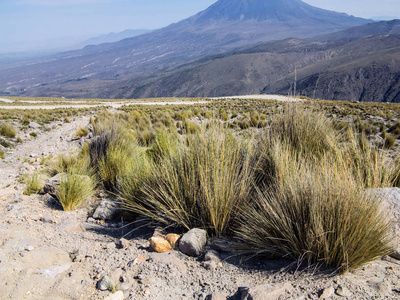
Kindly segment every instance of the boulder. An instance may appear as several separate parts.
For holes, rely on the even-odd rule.
[[[94,220],[95,219],[106,220],[112,220],[116,218],[119,215],[120,211],[120,206],[119,206],[118,202],[112,200],[104,199],[103,199],[100,204],[96,209],[93,215]]]
[[[189,231],[183,235],[179,242],[179,247],[182,252],[190,256],[194,256],[196,257],[200,255],[202,253],[207,241],[207,234],[205,230],[197,228],[194,228]]]

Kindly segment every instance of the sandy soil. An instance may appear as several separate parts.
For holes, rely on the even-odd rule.
[[[96,220],[92,218],[93,211],[105,195],[100,195],[89,202],[87,206],[72,212],[63,212],[52,197],[40,195],[27,196],[23,194],[24,185],[18,181],[21,174],[41,168],[37,159],[50,154],[68,153],[79,149],[81,141],[71,141],[75,129],[87,124],[89,116],[72,119],[69,124],[58,124],[50,131],[37,130],[38,138],[23,137],[26,141],[6,154],[6,160],[0,160],[0,254],[0,299],[46,299],[50,300],[75,299],[105,299],[118,290],[122,291],[125,299],[262,299],[400,299],[400,266],[397,261],[378,260],[352,272],[342,275],[335,275],[330,271],[302,270],[286,261],[254,259],[244,260],[233,252],[216,251],[216,259],[213,265],[205,263],[202,257],[196,258],[187,256],[177,250],[162,254],[156,253],[149,247],[148,239],[154,230],[146,226],[139,229],[139,223],[129,223],[122,217],[114,221]],[[112,280],[111,290],[101,291],[95,286],[105,274]],[[124,247],[117,247],[122,236],[133,244]],[[253,298],[246,297],[246,291],[240,287],[248,287]],[[31,159],[30,163],[24,162],[24,158]]]

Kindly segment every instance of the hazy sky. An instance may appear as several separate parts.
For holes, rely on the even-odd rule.
[[[162,27],[190,16],[206,8],[217,0],[0,0],[0,53],[22,49],[28,46],[47,47],[46,40],[58,45],[60,43],[70,43],[98,35],[111,32],[119,32],[125,29],[153,29]],[[381,17],[400,18],[400,0],[394,0],[305,0],[308,4],[328,9],[368,18]]]

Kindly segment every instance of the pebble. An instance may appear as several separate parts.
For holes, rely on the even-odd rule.
[[[322,299],[327,299],[332,296],[335,292],[334,288],[332,287],[334,286],[330,286],[330,287],[324,289],[321,294],[319,298]]]
[[[111,279],[106,275],[105,275],[97,282],[96,287],[96,288],[102,291],[110,290],[112,285]]]
[[[154,236],[149,239],[151,248],[157,252],[159,253],[168,252],[172,250],[172,248],[169,242],[164,238],[160,236]]]
[[[124,293],[122,291],[119,291],[115,292],[116,293],[110,295],[103,299],[106,300],[124,300],[125,298]]]
[[[341,285],[339,285],[335,292],[338,296],[345,297],[351,297],[352,295],[350,291],[345,287]]]
[[[25,246],[25,250],[30,252],[31,251],[35,250],[34,249],[34,247],[30,245],[29,244],[26,248]]]

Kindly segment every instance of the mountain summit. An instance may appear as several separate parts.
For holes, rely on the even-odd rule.
[[[0,90],[3,95],[13,95],[118,98],[130,97],[133,91],[148,82],[171,71],[174,67],[183,66],[202,57],[264,42],[292,37],[301,38],[328,33],[370,22],[371,21],[321,9],[311,6],[299,0],[220,0],[207,9],[182,21],[152,32],[117,42],[87,47],[81,50],[64,53],[35,63],[13,69],[0,70]]]
[[[328,21],[336,19],[340,19],[344,21],[347,19],[357,19],[344,14],[338,13],[314,7],[299,0],[220,0],[198,15],[197,22],[208,22],[218,20],[226,20],[237,21],[256,20],[258,21],[273,20],[281,22],[287,21],[293,19],[303,20],[312,19],[323,21],[324,20]]]

